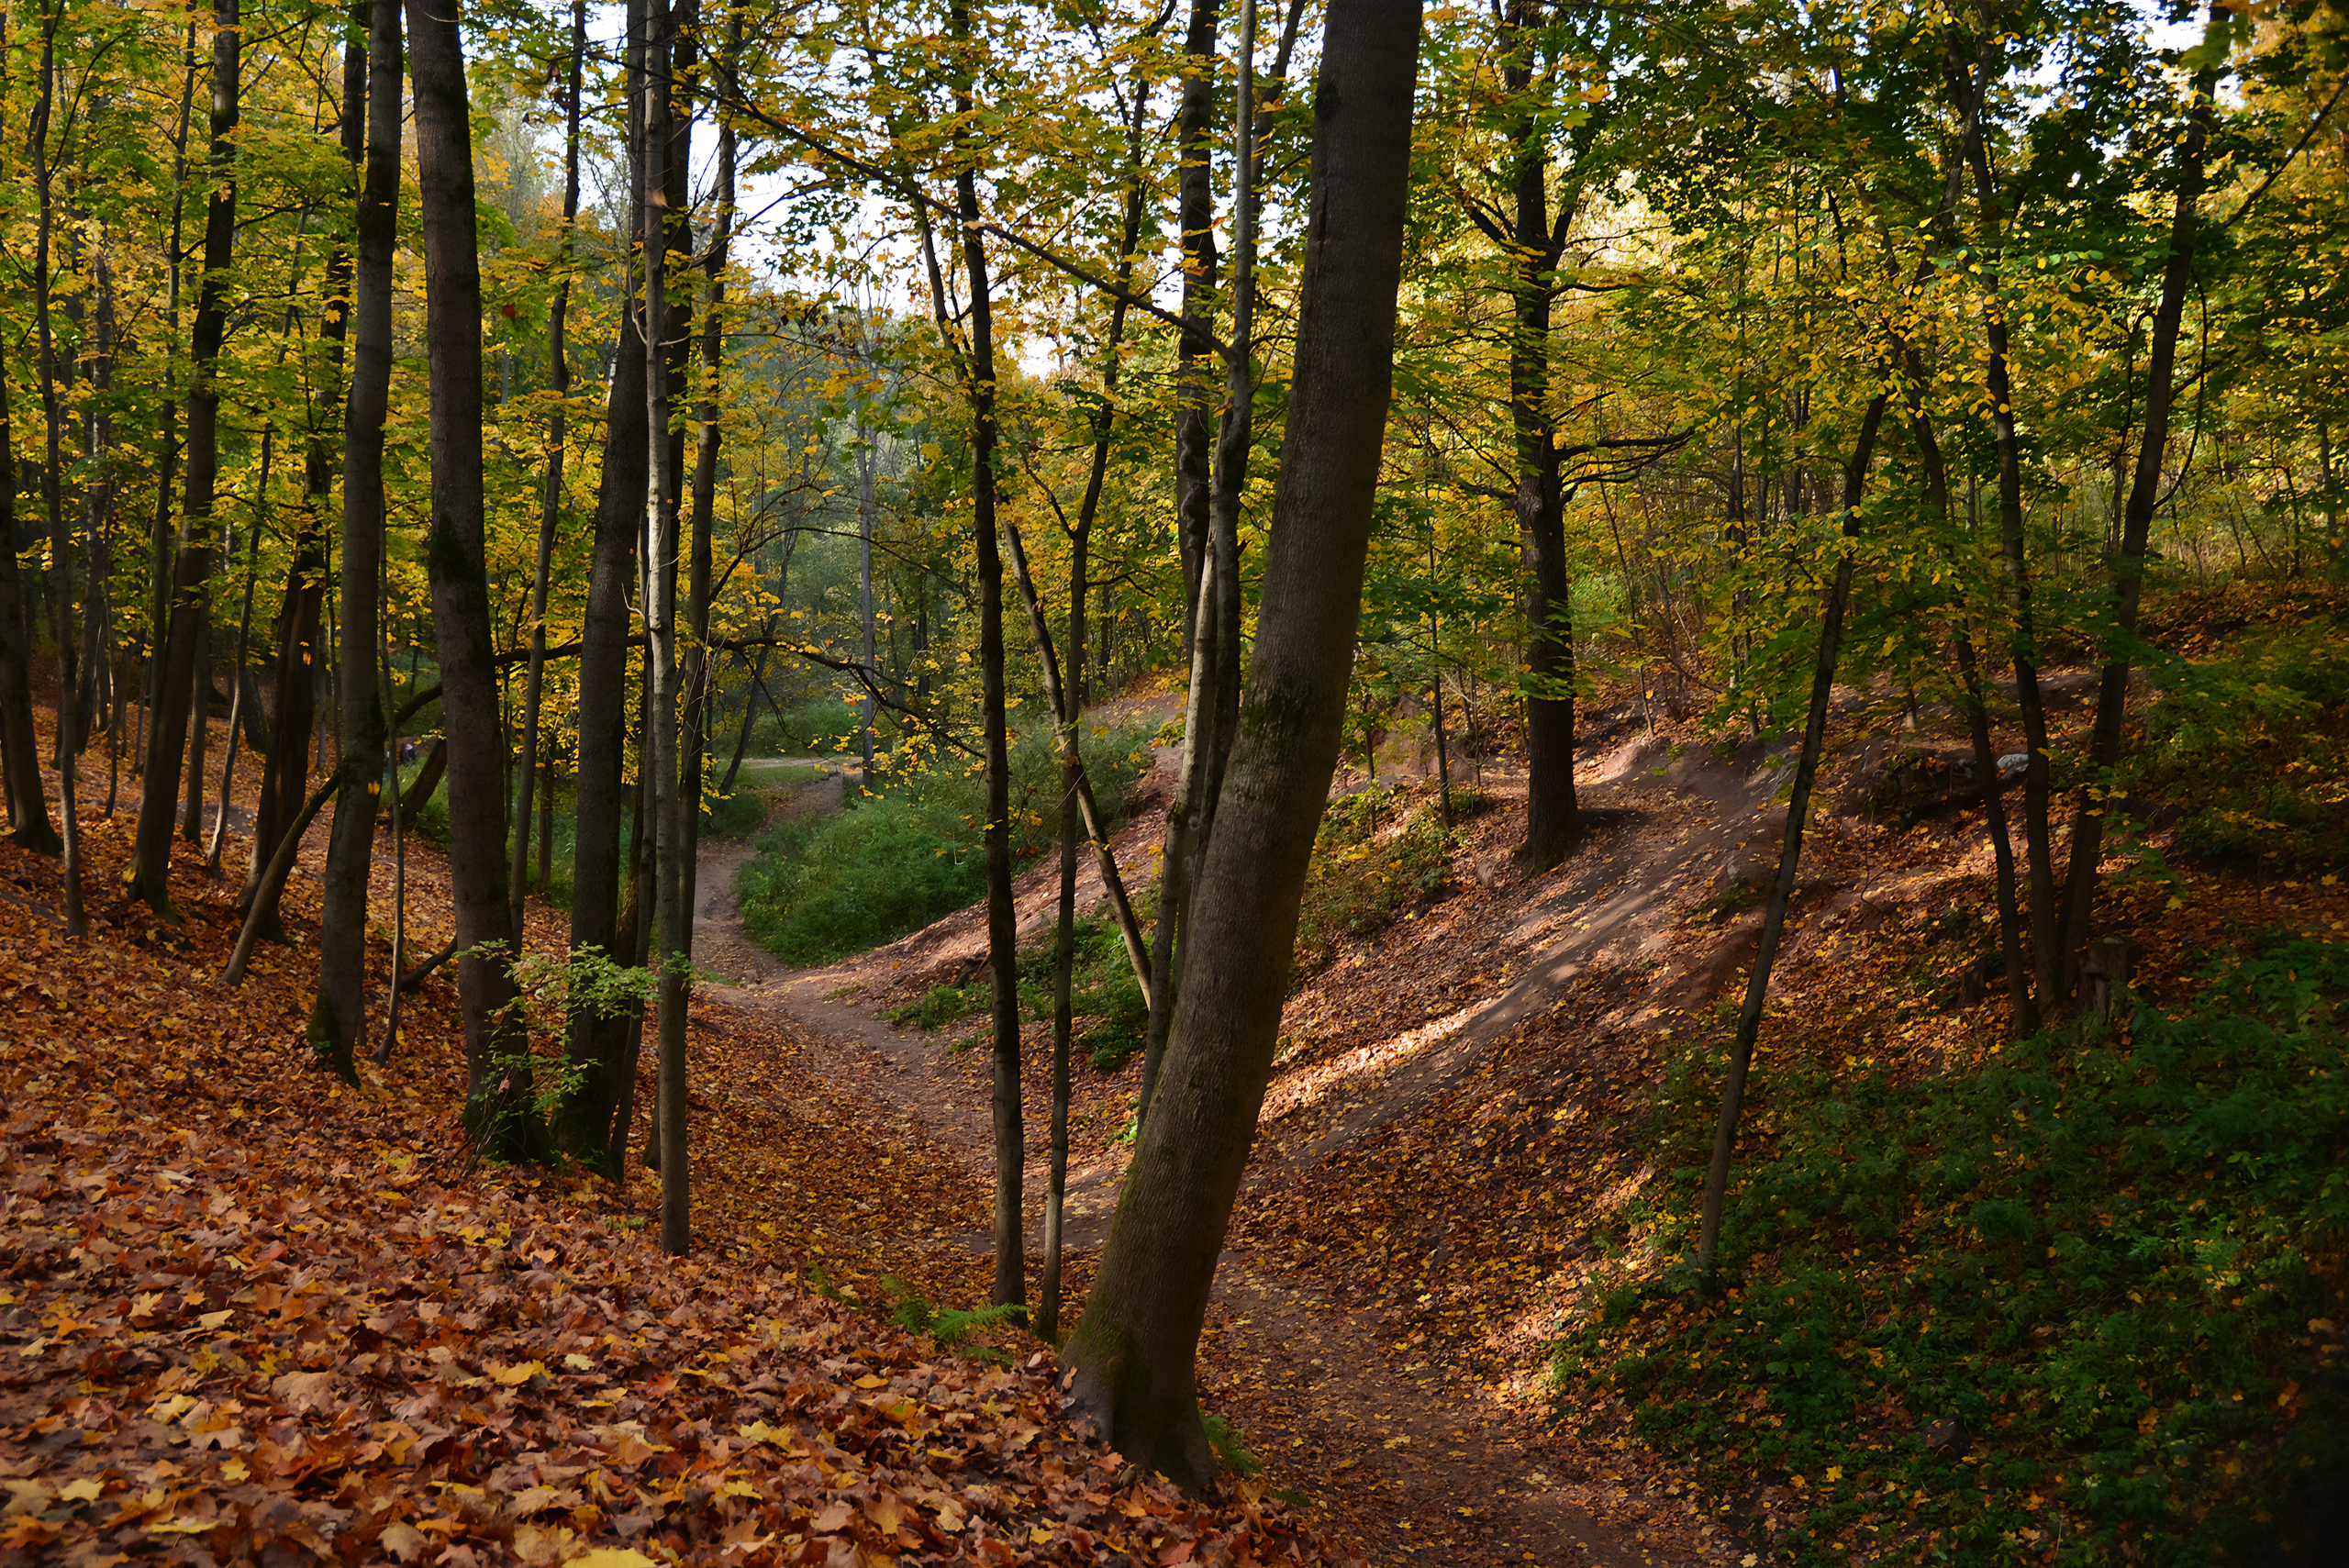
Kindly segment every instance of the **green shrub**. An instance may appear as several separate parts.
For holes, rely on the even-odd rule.
[[[1786,1551],[1798,1562],[1876,1555],[1878,1524],[1912,1527],[1932,1537],[1920,1561],[2186,1563],[2271,1557],[2279,1534],[2349,1529],[2327,1472],[2349,1411],[2349,1373],[2328,1355],[2349,1229],[2349,1053],[2337,1010],[2349,986],[2349,946],[2292,941],[2218,965],[2201,1002],[2178,1018],[2141,1009],[2128,1031],[2102,1044],[2043,1033],[1972,1074],[1899,1083],[1879,1071],[1837,1080],[1782,1065],[1758,1080],[1725,1217],[1720,1298],[1695,1293],[1687,1271],[1720,1080],[1720,1050],[1692,1051],[1667,1078],[1659,1123],[1667,1195],[1650,1229],[1660,1265],[1562,1341],[1555,1360],[1563,1409],[1611,1382],[1644,1440],[1708,1469],[1724,1492],[1805,1477]],[[1923,1449],[1921,1428],[1942,1418],[1962,1422],[1973,1443],[1964,1463]]]
[[[738,880],[745,927],[752,938],[790,963],[818,964],[885,943],[976,901],[985,895],[985,784],[974,773],[941,771],[894,782],[876,794],[851,798],[844,810],[819,823],[786,822],[767,835]],[[1059,761],[1056,736],[1048,727],[1022,736],[1011,752],[1010,820],[1015,858],[1030,859],[1056,840]],[[1148,762],[1137,729],[1096,729],[1085,737],[1085,756],[1098,802],[1113,826]]]
[[[2349,641],[2336,624],[2321,624],[2247,632],[2223,657],[2204,662],[2179,661],[2154,673],[2162,693],[2144,713],[2144,744],[2136,754],[2132,783],[2185,809],[2182,832],[2191,847],[2293,860],[2339,861],[2349,857]]]
[[[1300,980],[1330,962],[1342,940],[1372,935],[1408,913],[1432,904],[1452,885],[1450,858],[1455,837],[1442,826],[1438,807],[1432,801],[1411,810],[1398,831],[1379,832],[1408,807],[1401,793],[1384,787],[1344,796],[1329,804],[1317,837],[1310,873],[1301,904],[1296,950],[1296,973]]]

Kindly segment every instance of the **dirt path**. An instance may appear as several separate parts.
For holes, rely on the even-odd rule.
[[[1384,1344],[1376,1321],[1334,1306],[1235,1249],[1220,1261],[1203,1355],[1206,1394],[1265,1464],[1269,1479],[1303,1496],[1310,1510],[1355,1537],[1376,1564],[1470,1562],[1532,1563],[1542,1568],[1694,1562],[1703,1558],[1652,1548],[1637,1531],[1601,1516],[1602,1499],[1551,1478],[1543,1438],[1521,1414],[1427,1363],[1408,1364]],[[698,869],[695,927],[696,961],[725,982],[708,988],[711,1001],[785,1016],[819,1072],[854,1078],[890,1114],[913,1117],[983,1176],[991,1168],[990,1121],[983,1089],[931,1033],[897,1029],[850,997],[873,980],[870,959],[811,972],[788,968],[744,934],[732,883],[752,850],[740,841],[705,845]],[[1106,1235],[1123,1162],[1112,1159],[1072,1170],[1067,1241],[1073,1282],[1084,1280]],[[836,807],[842,776],[818,764],[789,781],[771,768],[760,784],[781,793],[776,813],[808,816]],[[1041,1162],[1030,1172],[1029,1193],[1041,1203]],[[974,1232],[955,1240],[983,1251],[990,1238]]]

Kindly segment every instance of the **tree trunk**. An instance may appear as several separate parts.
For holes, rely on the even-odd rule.
[[[1511,150],[1516,160],[1513,267],[1509,287],[1512,325],[1509,347],[1510,405],[1517,476],[1515,505],[1526,569],[1528,829],[1521,853],[1530,869],[1546,872],[1571,853],[1582,833],[1575,780],[1576,675],[1570,611],[1571,579],[1565,558],[1560,458],[1550,410],[1551,317],[1556,270],[1572,214],[1570,202],[1551,217],[1546,119],[1527,112],[1510,127]],[[1513,7],[1504,31],[1511,39],[1511,57],[1504,69],[1508,86],[1521,96],[1532,91],[1531,27],[1539,24],[1529,5]]]
[[[1212,190],[1212,129],[1220,0],[1190,0],[1175,129],[1179,160],[1177,210],[1183,280],[1175,372],[1175,524],[1186,589],[1186,658],[1189,658],[1210,547],[1211,438],[1205,362],[1213,356],[1212,324],[1218,277]]]
[[[1805,728],[1793,781],[1778,868],[1769,894],[1731,1051],[1703,1203],[1698,1259],[1699,1277],[1709,1286],[1714,1276],[1727,1177],[1742,1108],[1742,1101],[1774,963],[1797,878],[1810,796],[1821,751],[1854,570],[1850,541],[1888,397],[1881,392],[1869,403],[1843,484],[1842,527],[1846,543],[1825,603]]]
[[[446,736],[435,738],[416,777],[403,793],[397,808],[400,825],[405,828],[413,828],[438,789],[448,762],[448,744]]]
[[[553,543],[562,512],[567,422],[562,402],[569,395],[571,378],[566,351],[566,330],[574,231],[580,195],[579,157],[583,68],[585,45],[585,0],[573,0],[571,55],[565,98],[565,179],[562,229],[555,266],[560,276],[549,319],[549,388],[555,399],[549,425],[547,462],[532,580],[530,643],[523,704],[523,732],[518,774],[518,794],[509,880],[510,917],[518,941],[525,936],[524,907],[529,826],[535,803],[542,815],[551,812],[551,801],[534,803],[534,788],[539,772],[543,673],[546,657],[545,622]]]
[[[661,353],[648,383],[646,416],[651,462],[647,490],[645,617],[651,662],[649,747],[651,816],[655,836],[653,917],[658,938],[657,1138],[661,1147],[661,1246],[674,1257],[691,1251],[686,1062],[685,923],[680,784],[679,664],[676,635],[679,517],[670,431],[673,384]],[[645,31],[644,110],[641,120],[644,168],[643,241],[646,261],[642,306],[644,339],[660,350],[667,345],[669,162],[672,156],[672,61],[674,50],[667,0],[644,0]]]
[[[54,342],[50,273],[54,212],[48,141],[56,72],[55,39],[62,15],[61,2],[54,13],[44,7],[40,18],[41,47],[36,96],[28,128],[38,206],[32,277],[44,418],[46,465],[41,484],[48,522],[52,582],[50,597],[59,673],[57,728],[61,824],[63,925],[69,938],[78,942],[86,938],[76,784],[78,759],[69,739],[75,731],[76,673],[72,613],[72,541],[62,498],[62,411],[58,393],[61,373]],[[169,819],[165,817],[164,853],[169,853]]]
[[[2063,996],[2060,919],[2049,832],[2050,764],[2044,706],[2039,684],[2032,575],[2027,554],[2021,489],[2022,461],[2009,376],[2009,336],[1996,263],[1985,261],[1978,267],[1985,300],[1986,383],[1997,455],[1999,536],[2012,605],[2012,660],[2027,758],[2023,786],[2024,833],[2036,1002],[2043,1016],[2058,1006]],[[1953,83],[1965,123],[1961,135],[1965,158],[1974,175],[1987,253],[1995,255],[2002,240],[1999,195],[1988,158],[1981,117],[1983,98],[1999,66],[2000,41],[1995,33],[1981,43],[1979,66],[1971,74],[1961,61],[1953,70]]]
[[[2111,590],[2114,640],[2100,677],[2088,751],[2088,773],[2075,813],[2062,927],[2062,958],[2067,984],[2091,932],[2108,802],[2118,788],[2113,774],[2120,759],[2131,666],[2130,645],[2135,640],[2150,522],[2163,490],[2164,463],[2176,396],[2175,361],[2196,242],[2197,209],[2204,183],[2206,150],[2214,114],[2215,66],[2192,79],[2193,104],[2183,146],[2170,244],[2151,335],[2142,438],[2121,525]]]
[[[12,842],[42,853],[57,852],[63,845],[51,820],[40,769],[31,699],[30,669],[33,653],[29,621],[20,585],[17,558],[15,505],[17,485],[5,367],[0,367],[0,786],[5,786]]]
[[[682,828],[680,901],[686,954],[690,957],[698,882],[698,850],[715,695],[715,659],[708,643],[712,590],[714,516],[722,439],[718,388],[725,350],[725,284],[736,190],[738,144],[732,125],[720,118],[715,230],[703,260],[707,306],[699,338],[705,388],[696,411],[696,450],[692,492],[687,616],[691,637],[682,677],[684,705],[680,782]],[[739,6],[729,4],[725,42],[717,62],[718,103],[729,102],[737,95],[736,66],[740,49],[742,20]]]
[[[622,844],[630,639],[649,451],[645,348],[640,333],[627,323],[620,329],[609,387],[576,697],[578,755],[573,775],[574,838],[570,940],[573,951],[591,948],[626,962],[620,939]],[[607,1175],[618,1177],[629,1127],[618,1101],[633,1088],[621,1072],[629,1024],[583,1007],[567,1018],[567,1057],[578,1084],[559,1111],[561,1142],[573,1157],[599,1164]],[[626,52],[630,128],[640,109],[641,33],[634,5],[630,6]],[[631,157],[631,214],[642,210],[641,170]]]
[[[981,594],[980,660],[982,668],[987,808],[985,834],[989,961],[993,981],[993,1129],[996,1167],[992,1302],[1025,1307],[1023,1208],[1024,1137],[1022,1123],[1021,1057],[1008,802],[1008,754],[1002,624],[1003,572],[998,545],[996,475],[996,378],[988,270],[982,238],[974,172],[966,164],[957,181],[971,321],[971,362],[967,368],[966,395],[972,407],[974,519]],[[954,0],[953,13],[965,38],[969,14],[960,0]]]
[[[211,530],[218,473],[217,373],[227,326],[226,299],[235,232],[238,194],[235,139],[239,128],[241,28],[238,0],[216,0],[209,131],[211,175],[201,281],[192,343],[192,382],[187,399],[187,467],[168,614],[160,639],[155,706],[127,892],[165,915],[173,915],[169,895],[171,841],[181,766],[185,757],[195,672],[208,631],[206,602],[216,553]]]
[[[1067,1345],[1072,1402],[1129,1458],[1196,1489],[1211,1480],[1215,1462],[1197,1409],[1196,1351],[1211,1281],[1270,1074],[1301,891],[1340,741],[1389,392],[1419,26],[1417,0],[1333,0],[1319,72],[1295,367],[1256,643],[1219,819],[1195,899],[1190,957],[1156,1102],[1142,1129],[1085,1317]]]
[[[383,451],[393,356],[393,268],[400,161],[404,72],[399,0],[368,0],[366,50],[346,50],[342,139],[347,158],[363,138],[363,170],[356,211],[357,261],[351,277],[353,363],[345,407],[340,530],[341,662],[345,671],[342,723],[347,753],[380,758],[385,743],[382,693],[389,681],[359,678],[387,659],[379,623],[384,557]],[[378,762],[357,771],[337,799],[324,877],[319,980],[307,1030],[313,1050],[324,1061],[349,1077],[365,1036],[365,925],[382,765]],[[398,964],[404,960],[406,805],[400,797],[395,759],[393,812],[397,883],[392,993],[396,997]],[[387,1006],[384,1037],[375,1059],[387,1060],[395,1027],[395,1003]],[[439,779],[418,779],[427,794]]]
[[[246,580],[240,607],[231,667],[231,700],[219,790],[220,806],[206,852],[206,874],[217,875],[219,872],[228,820],[228,804],[231,795],[245,697],[245,666],[250,649],[250,635],[259,541],[262,528],[273,429],[264,427],[259,484],[250,531]]]
[[[410,0],[407,21],[427,283],[427,341],[430,387],[431,517],[427,556],[450,761],[450,870],[459,959],[458,982],[469,1073],[465,1125],[475,1150],[511,1157],[531,1152],[530,1097],[520,1044],[504,1016],[514,995],[511,913],[506,888],[507,810],[503,744],[484,545],[480,291],[469,108],[458,17],[435,0]]]

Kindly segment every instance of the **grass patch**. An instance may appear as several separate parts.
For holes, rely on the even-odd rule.
[[[842,811],[818,823],[787,822],[767,834],[737,881],[749,935],[789,963],[819,964],[886,942],[969,905],[985,895],[985,783],[977,774],[941,771],[895,781],[874,795],[852,797]],[[1056,840],[1058,783],[1057,740],[1049,728],[1030,731],[1013,750],[1010,817],[1015,861],[1029,861]],[[1148,765],[1143,729],[1130,726],[1117,730],[1098,726],[1085,738],[1085,754],[1098,801],[1113,823]]]
[[[1076,1020],[1074,1047],[1088,1057],[1096,1071],[1115,1073],[1144,1043],[1148,1009],[1113,917],[1083,916],[1076,921],[1071,989],[1072,1009]],[[993,1004],[992,980],[981,979],[961,986],[934,986],[918,1001],[893,1011],[890,1021],[936,1030],[967,1018],[986,1016]],[[1019,1005],[1025,1017],[1046,1022],[1052,1017],[1053,943],[1049,935],[1020,952],[1018,971]],[[1136,913],[1147,936],[1154,913],[1154,884],[1136,896]]]
[[[1295,975],[1299,983],[1332,961],[1343,941],[1364,939],[1440,899],[1452,884],[1450,860],[1456,834],[1443,827],[1438,805],[1431,800],[1413,807],[1405,791],[1376,786],[1330,802],[1317,833],[1311,869],[1301,903],[1296,947]],[[1475,791],[1454,790],[1455,819],[1474,815],[1489,806]]]
[[[1642,1220],[1659,1264],[1555,1347],[1561,1414],[1620,1397],[1642,1439],[1698,1466],[1731,1496],[1768,1484],[1788,1488],[1776,1546],[1789,1561],[2092,1564],[2284,1561],[2349,1531],[2349,1498],[2333,1475],[2349,1396],[2339,1351],[2349,1212],[2349,1052],[2338,1009],[2349,988],[2349,946],[2292,940],[2221,960],[2193,1006],[2175,1018],[2144,1008],[2117,1038],[2099,1044],[2049,1031],[1969,1075],[1902,1084],[1865,1063],[1837,1078],[1772,1064],[1758,1083],[1725,1219],[1722,1296],[1702,1297],[1687,1274],[1721,1062],[1718,1046],[1689,1053],[1668,1078],[1658,1119],[1664,1197]],[[1963,1457],[1923,1441],[1942,1420],[1963,1425]]]

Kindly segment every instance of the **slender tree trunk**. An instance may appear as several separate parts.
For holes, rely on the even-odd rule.
[[[1999,269],[1994,253],[1978,266],[1987,306],[1984,328],[1987,356],[1985,373],[1997,456],[1999,535],[2011,597],[2013,670],[2028,760],[2023,781],[2023,807],[2035,996],[2043,1014],[2058,1006],[2063,996],[2060,919],[2050,840],[2050,762],[2044,706],[2039,684],[2033,585],[2022,512],[2021,441],[2012,407],[2009,328],[2000,296]],[[2000,45],[1995,34],[1981,44],[1981,60],[1972,73],[1960,62],[1952,74],[1964,117],[1963,150],[1975,179],[1987,246],[1993,253],[2002,242],[2001,200],[1988,159],[1981,117],[1982,99],[1999,65]]]
[[[872,445],[879,433],[861,421],[858,432],[861,443],[857,452],[859,541],[859,609],[862,636],[862,658],[867,682],[874,678],[876,654],[875,617],[873,587],[873,549],[875,471],[878,458]],[[861,785],[869,791],[874,785],[874,727],[878,704],[869,684],[860,707]]]
[[[988,951],[993,978],[993,1127],[996,1167],[993,1302],[1024,1307],[1026,1299],[1022,1213],[1024,1164],[1020,1040],[1009,825],[1008,758],[1002,623],[1003,573],[998,546],[996,485],[996,379],[987,262],[977,226],[980,220],[974,173],[967,165],[957,181],[972,323],[969,395],[974,417],[974,494],[981,597],[980,647],[986,761],[987,817],[985,827]],[[967,33],[967,11],[954,2]]]
[[[213,690],[210,617],[207,612],[204,643],[198,649],[192,677],[190,725],[184,800],[180,827],[181,836],[192,845],[202,846],[204,821],[205,782],[209,730],[209,701]]]
[[[239,127],[241,26],[238,0],[216,0],[209,126],[211,183],[192,351],[192,382],[187,399],[187,469],[168,613],[159,640],[155,702],[128,892],[161,913],[170,914],[169,880],[172,833],[181,766],[185,757],[195,671],[209,630],[206,605],[216,552],[211,530],[218,469],[218,365],[227,326],[226,304],[238,201],[236,140]]]
[[[1773,968],[1797,877],[1811,793],[1823,742],[1854,570],[1850,546],[1873,452],[1888,399],[1880,392],[1868,406],[1843,484],[1842,525],[1846,544],[1825,603],[1805,728],[1793,781],[1778,868],[1765,904],[1764,918],[1731,1050],[1703,1202],[1698,1258],[1699,1276],[1709,1287],[1716,1264],[1727,1178],[1742,1109],[1742,1100]]]
[[[16,504],[17,484],[6,363],[0,361],[0,792],[5,794],[13,843],[43,853],[59,852],[62,841],[51,822],[40,767],[31,697],[31,668],[35,650],[17,560]],[[0,133],[0,183],[7,180],[6,136]],[[0,17],[0,59],[5,59],[5,17]]]
[[[574,837],[570,946],[621,957],[622,830],[627,797],[624,777],[632,616],[648,462],[646,356],[642,336],[632,322],[621,328],[609,385],[576,697],[578,755],[573,775]],[[567,1018],[567,1056],[578,1085],[560,1109],[562,1144],[573,1157],[602,1163],[606,1175],[619,1176],[629,1129],[620,1096],[633,1094],[632,1076],[622,1069],[629,1034],[629,1021],[581,1008]],[[631,128],[641,107],[641,31],[636,6],[630,5],[626,69]],[[641,170],[631,157],[631,212],[642,211]]]
[[[365,928],[385,730],[383,693],[390,682],[379,617],[384,567],[383,459],[393,356],[393,269],[400,162],[404,68],[399,0],[366,0],[366,50],[345,50],[343,140],[346,157],[363,145],[363,161],[355,215],[356,264],[351,274],[353,360],[343,423],[340,639],[346,678],[341,694],[346,751],[369,759],[337,800],[325,873],[318,986],[308,1025],[310,1045],[320,1060],[350,1077],[366,1033]],[[391,996],[376,1061],[387,1061],[395,1028],[397,981],[405,952],[405,817],[395,758],[392,808],[396,887]],[[362,680],[358,672],[386,669],[380,680]]]
[[[547,463],[532,579],[530,643],[523,706],[523,732],[518,776],[518,793],[509,883],[513,926],[518,941],[525,937],[524,906],[529,837],[540,758],[541,709],[546,646],[545,623],[552,550],[562,506],[567,418],[562,400],[569,395],[571,377],[565,347],[574,230],[580,197],[579,156],[584,55],[585,48],[585,0],[573,0],[571,56],[565,98],[564,192],[562,228],[555,265],[560,276],[549,320],[549,388],[554,400],[549,426]],[[538,806],[543,816],[551,812],[551,798]]]
[[[427,551],[450,761],[451,883],[459,954],[458,982],[469,1070],[466,1128],[476,1150],[514,1154],[529,1152],[530,1093],[506,1010],[513,998],[513,929],[506,888],[507,802],[488,585],[484,562],[480,294],[470,119],[459,23],[454,7],[430,0],[410,0],[407,20],[428,301],[426,333],[430,380],[431,523]]]
[[[707,306],[699,336],[704,389],[696,412],[696,449],[692,491],[687,613],[691,639],[684,659],[680,785],[682,832],[680,897],[686,954],[690,957],[698,882],[698,851],[714,700],[714,657],[708,644],[713,576],[713,539],[722,436],[718,391],[725,349],[725,282],[735,198],[738,146],[734,128],[720,116],[716,228],[704,258]],[[737,97],[736,65],[740,48],[742,21],[740,6],[729,4],[725,42],[715,66],[719,83],[712,99],[722,105]]]
[[[1218,281],[1218,256],[1213,226],[1212,135],[1220,0],[1189,0],[1175,131],[1179,160],[1176,216],[1184,269],[1180,314],[1184,326],[1176,340],[1175,523],[1186,587],[1186,638],[1195,636],[1210,547],[1211,435],[1206,362],[1213,357],[1212,324]]]
[[[251,612],[255,590],[258,547],[265,509],[273,428],[264,428],[259,482],[250,531],[244,587],[231,665],[232,693],[219,790],[220,807],[206,849],[206,864],[207,874],[218,874],[228,820],[228,804],[232,791],[245,694],[244,669],[249,651]]]
[[[1389,392],[1419,27],[1417,0],[1332,0],[1319,72],[1295,368],[1256,642],[1219,817],[1195,900],[1190,958],[1157,1101],[1143,1126],[1085,1317],[1067,1346],[1071,1401],[1131,1461],[1199,1488],[1215,1472],[1197,1404],[1196,1350],[1216,1264],[1269,1077],[1305,872],[1339,748]]]
[[[749,689],[746,693],[744,712],[729,767],[718,791],[722,795],[730,794],[747,751],[756,715],[758,696],[763,689],[763,674],[771,650],[763,645],[759,648],[752,668]],[[771,616],[762,636],[772,636],[774,621]]]
[[[41,9],[39,73],[28,130],[37,199],[36,236],[32,276],[45,430],[45,468],[42,484],[51,559],[51,617],[59,670],[57,724],[62,859],[62,919],[69,939],[79,942],[86,938],[76,784],[78,759],[69,740],[76,731],[76,680],[72,607],[72,540],[62,497],[62,411],[58,394],[61,373],[54,342],[50,273],[54,209],[48,143],[56,74],[55,39],[62,16],[61,0],[56,11]],[[167,817],[164,852],[169,855]]]
[[[2115,638],[2101,674],[2087,756],[2088,771],[2074,817],[2062,929],[2066,985],[2090,935],[2100,870],[2103,834],[2121,751],[2132,661],[2128,651],[2136,635],[2150,522],[2163,491],[2164,465],[2176,397],[2175,363],[2196,242],[2197,211],[2204,183],[2206,150],[2214,116],[2215,66],[2196,74],[2188,126],[2182,147],[2170,244],[2151,335],[2142,438],[2121,525],[2110,593]]]
[[[33,653],[28,617],[20,585],[17,561],[15,504],[17,485],[5,367],[0,367],[0,784],[5,784],[12,842],[42,853],[58,852],[63,844],[52,824],[40,768],[31,698],[30,669]]]
[[[658,1136],[662,1176],[661,1243],[673,1257],[691,1251],[686,1060],[685,917],[680,782],[679,663],[676,636],[679,517],[670,431],[673,384],[661,353],[655,352],[646,403],[651,465],[647,492],[645,617],[651,661],[649,748],[651,817],[655,838],[653,917],[658,934]],[[646,23],[643,117],[645,284],[643,300],[644,338],[659,350],[667,345],[669,161],[672,156],[672,63],[675,50],[667,0],[644,0]]]

